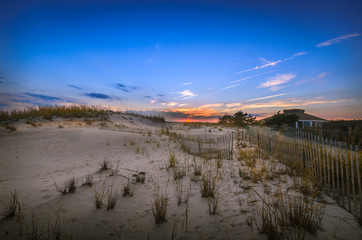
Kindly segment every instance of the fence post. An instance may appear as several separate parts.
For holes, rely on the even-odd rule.
[[[343,160],[343,151],[341,142],[339,142],[339,150],[338,148],[339,154],[340,169],[341,175],[341,185],[342,195],[341,193],[342,199],[342,204],[344,208],[345,206],[345,201],[344,194],[345,196],[344,185],[344,181]]]
[[[345,163],[346,179],[346,193],[348,204],[348,209],[351,213],[351,201],[349,193],[349,184],[350,186],[349,180],[349,176],[348,165],[349,167],[348,160],[348,149],[347,145],[345,149],[344,147],[344,155]]]
[[[351,171],[352,188],[353,205],[354,207],[354,212],[357,213],[357,203],[355,193],[355,185],[354,178],[353,161],[353,146],[351,143],[350,148],[350,155]]]
[[[235,132],[232,132],[231,135],[231,151],[230,155],[231,157],[231,161],[233,158],[233,133]]]
[[[360,205],[359,209],[360,211],[360,219],[362,219],[362,192],[361,181],[360,170],[358,156],[358,147],[359,146],[355,145],[355,153],[356,159],[355,157],[356,163],[357,174],[358,186],[359,195]]]

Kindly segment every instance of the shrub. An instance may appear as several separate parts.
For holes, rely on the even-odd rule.
[[[146,178],[146,173],[144,172],[139,172],[138,174],[134,174],[133,177],[135,177],[135,181],[138,182],[144,183]]]
[[[10,125],[8,123],[5,127],[7,130],[12,131],[16,131],[17,129],[18,128],[14,125]]]

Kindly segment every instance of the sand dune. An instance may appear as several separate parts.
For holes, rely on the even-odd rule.
[[[193,164],[202,165],[204,170],[208,168],[216,169],[217,159],[205,160],[187,153],[181,147],[178,141],[165,134],[161,134],[162,130],[167,128],[179,134],[224,134],[234,129],[220,129],[209,126],[195,128],[181,124],[157,123],[142,118],[121,114],[115,114],[106,122],[95,121],[87,124],[82,120],[72,120],[55,119],[51,121],[43,121],[41,126],[34,127],[21,121],[17,123],[17,130],[13,132],[0,128],[0,202],[5,203],[15,189],[19,195],[19,201],[25,206],[23,211],[27,227],[31,223],[32,213],[45,232],[49,221],[53,222],[58,212],[64,224],[64,232],[76,239],[171,239],[173,234],[178,239],[267,239],[266,235],[259,233],[255,224],[250,221],[263,201],[247,185],[251,185],[256,192],[265,197],[274,193],[279,187],[284,190],[289,188],[293,182],[292,178],[282,173],[273,180],[252,182],[244,179],[238,175],[238,168],[244,168],[235,154],[233,159],[223,159],[221,168],[217,170],[220,174],[218,214],[213,215],[208,213],[208,200],[200,195],[200,181],[196,181],[193,175]],[[352,215],[337,205],[334,200],[322,195],[321,199],[326,202],[326,208],[321,227],[315,236],[306,231],[305,239],[361,239],[361,227]],[[134,195],[126,197],[120,196],[113,210],[96,209],[94,202],[95,191],[101,191],[103,186],[112,187],[121,192],[121,185],[131,179],[135,190]],[[177,162],[181,168],[185,169],[186,175],[181,180],[184,188],[191,187],[188,204],[177,204],[175,191],[176,187],[172,169],[168,169],[170,154],[174,154]],[[155,224],[152,212],[152,202],[154,198],[154,182],[159,183],[161,191],[168,195],[167,223]],[[0,239],[13,239],[10,232],[15,230],[16,219],[5,219],[0,224]],[[76,192],[63,195],[56,191],[55,181],[60,187],[66,179],[76,177],[77,187]],[[114,169],[119,161],[119,172],[114,176],[110,176],[111,170],[99,173],[100,163],[105,160],[111,162]],[[133,175],[140,172],[146,172],[146,183],[135,182]],[[94,187],[82,186],[88,173],[94,176]],[[257,159],[257,166],[265,165],[268,160]],[[252,147],[247,145],[243,151],[253,151]],[[279,170],[286,167],[276,163]]]

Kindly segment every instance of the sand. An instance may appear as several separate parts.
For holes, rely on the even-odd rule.
[[[251,190],[244,189],[249,185],[262,196],[267,197],[264,184],[273,193],[280,186],[285,189],[292,184],[292,179],[285,174],[267,182],[253,183],[240,177],[237,171],[241,165],[236,156],[232,159],[224,159],[220,170],[221,176],[218,214],[212,215],[208,213],[208,200],[201,197],[200,182],[190,181],[193,177],[192,165],[195,157],[196,163],[201,165],[205,161],[184,151],[178,142],[171,137],[160,133],[166,127],[178,133],[197,134],[224,134],[235,130],[226,128],[221,131],[213,126],[202,126],[198,128],[172,123],[154,123],[149,120],[122,114],[113,114],[108,122],[93,121],[90,125],[81,120],[71,120],[55,119],[51,121],[37,120],[42,122],[41,126],[35,127],[22,121],[15,123],[17,130],[12,132],[1,127],[0,134],[0,196],[1,208],[8,200],[11,192],[17,191],[20,203],[25,205],[23,210],[25,226],[31,226],[32,216],[45,233],[47,226],[59,216],[64,226],[64,232],[75,239],[172,239],[173,234],[175,239],[267,239],[266,235],[259,233],[255,224],[249,224],[256,209],[260,207],[262,200]],[[326,207],[320,230],[314,235],[307,232],[304,239],[361,239],[361,227],[352,215],[337,205],[335,201],[323,195]],[[121,187],[129,178],[136,191],[133,196],[119,198],[114,209],[108,210],[104,207],[96,209],[94,202],[94,194],[105,186],[121,191]],[[178,163],[186,169],[187,174],[182,180],[184,187],[191,186],[189,202],[177,205],[175,190],[176,182],[173,178],[172,170],[167,167],[170,154],[174,154]],[[167,223],[155,224],[152,212],[152,203],[154,196],[154,182],[159,183],[161,192],[168,195]],[[55,190],[55,181],[60,187],[67,178],[77,178],[77,192],[63,195]],[[12,239],[10,233],[14,228],[16,218],[2,220],[0,224],[0,239]],[[106,159],[115,168],[119,161],[119,173],[111,177],[109,171],[99,173],[99,163]],[[93,174],[95,183],[93,187],[81,186],[87,174]],[[146,183],[135,183],[133,175],[140,172],[146,172]],[[208,164],[212,166],[216,165],[216,159],[211,159]],[[258,164],[267,161],[258,158]],[[277,165],[281,170],[285,166]]]

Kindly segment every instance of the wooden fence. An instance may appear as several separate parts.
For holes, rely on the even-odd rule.
[[[338,204],[350,212],[355,216],[362,219],[362,191],[361,184],[362,166],[357,145],[351,145],[347,146],[342,143],[310,134],[296,131],[287,136],[275,131],[266,128],[254,127],[249,127],[244,135],[244,140],[248,140],[261,149],[274,157],[294,170],[296,174],[302,176],[308,172],[308,176],[313,183],[338,202]]]
[[[212,134],[208,134],[196,135],[188,134],[180,135],[179,140],[183,148],[192,154],[199,155],[205,154],[212,155],[219,155],[223,157],[231,157],[233,153],[233,133],[227,133],[229,134],[216,135]]]

